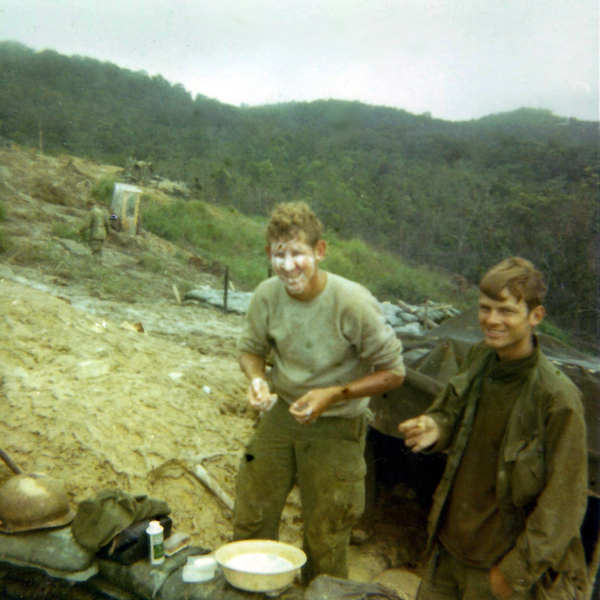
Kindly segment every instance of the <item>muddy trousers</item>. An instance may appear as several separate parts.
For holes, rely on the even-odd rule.
[[[101,256],[102,252],[104,241],[103,239],[91,239],[90,242],[90,247],[92,255]]]
[[[299,487],[304,528],[303,533],[303,547],[308,559],[303,571],[303,579],[307,583],[320,574],[348,578],[347,554],[352,527],[364,511],[364,480],[366,469],[364,454],[367,421],[363,415],[351,418],[322,417],[310,425],[300,425],[289,413],[287,404],[280,399],[271,411],[264,413],[242,459],[236,482],[236,495],[234,521],[234,539],[278,539],[280,518],[288,495],[296,483]]]
[[[433,554],[429,562],[424,576],[417,593],[417,600],[499,600],[491,588],[489,573],[488,569],[472,567],[467,565],[455,558],[440,544]],[[533,592],[529,590],[524,592],[516,592],[511,596],[511,600],[533,600]]]

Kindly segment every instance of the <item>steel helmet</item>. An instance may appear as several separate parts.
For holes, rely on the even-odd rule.
[[[20,474],[13,477],[0,486],[0,531],[11,533],[62,526],[67,524],[73,520],[75,513],[70,507],[68,499],[62,484],[53,478],[40,474]]]

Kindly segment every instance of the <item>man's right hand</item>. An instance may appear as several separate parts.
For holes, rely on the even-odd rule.
[[[274,405],[277,400],[277,395],[270,393],[269,387],[266,381],[260,377],[256,377],[252,381],[249,387],[247,395],[250,405],[255,409],[262,412],[270,410]]]
[[[410,448],[414,453],[419,452],[428,447],[436,443],[440,437],[440,430],[436,422],[431,417],[424,415],[405,421],[397,427],[401,435],[405,440],[405,445]]]

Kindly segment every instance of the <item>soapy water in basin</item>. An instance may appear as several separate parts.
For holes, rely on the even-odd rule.
[[[294,565],[289,561],[279,556],[261,552],[252,552],[237,555],[228,560],[225,564],[226,567],[236,570],[250,573],[269,574],[286,572],[294,568]]]

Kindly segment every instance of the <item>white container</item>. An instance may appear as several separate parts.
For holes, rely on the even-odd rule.
[[[291,545],[269,540],[246,540],[229,543],[218,549],[214,555],[217,562],[222,569],[226,580],[235,587],[247,591],[273,593],[279,593],[291,584],[299,570],[308,559],[302,550]],[[256,555],[262,555],[262,559],[255,559]],[[240,563],[247,566],[239,567]]]
[[[151,521],[146,531],[149,537],[149,551],[150,561],[152,565],[159,565],[165,562],[164,549],[164,545],[163,528],[158,521]]]
[[[214,578],[218,564],[214,557],[210,556],[190,556],[182,571],[182,578],[184,582],[191,583],[203,582],[208,581]]]

